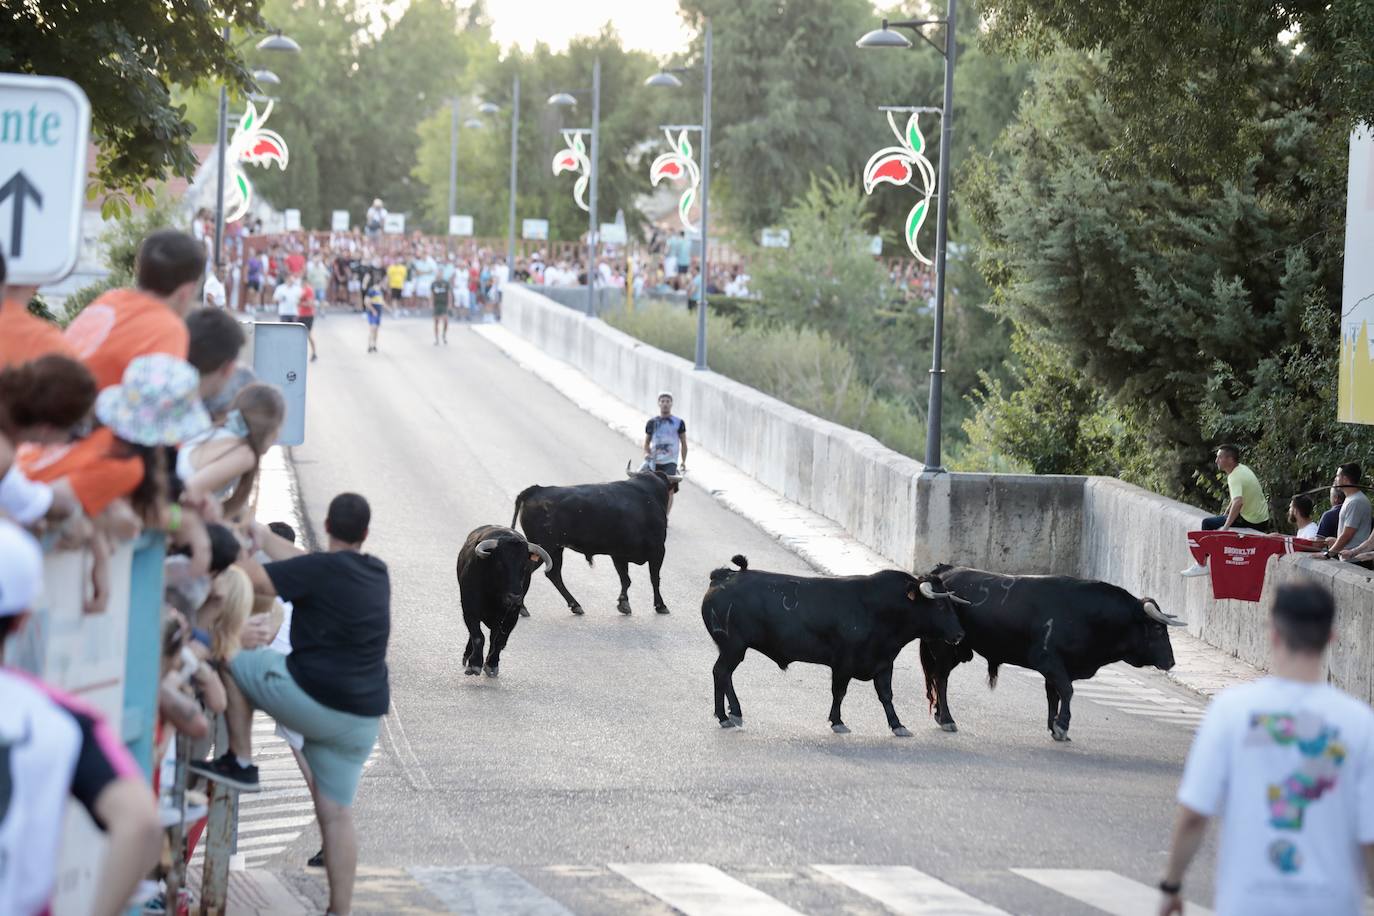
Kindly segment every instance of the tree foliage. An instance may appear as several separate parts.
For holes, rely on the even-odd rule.
[[[93,197],[103,195],[105,215],[128,214],[129,198],[145,205],[152,203],[152,185],[173,175],[190,177],[197,165],[190,145],[194,127],[185,117],[185,109],[172,103],[172,87],[226,83],[245,92],[252,86],[252,77],[239,52],[221,39],[221,29],[258,30],[264,27],[259,0],[215,0],[214,4],[187,0],[121,0],[117,3],[43,3],[0,0],[0,72],[17,72],[66,77],[80,86],[91,101],[93,138],[100,148],[95,185],[88,190]]]

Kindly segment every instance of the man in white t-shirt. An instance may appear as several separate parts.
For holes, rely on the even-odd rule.
[[[289,323],[299,321],[299,306],[304,290],[299,275],[292,274],[284,284],[278,287],[274,292],[273,297],[276,304],[279,321]]]
[[[1209,818],[1222,817],[1216,876],[1215,910],[1219,916],[1287,916],[1294,914],[1361,916],[1366,874],[1374,864],[1374,710],[1325,682],[1322,656],[1330,641],[1335,608],[1330,592],[1313,582],[1279,587],[1271,616],[1272,675],[1223,692],[1212,701],[1190,752],[1178,794],[1179,806],[1159,913],[1182,914],[1181,880],[1202,841]]]

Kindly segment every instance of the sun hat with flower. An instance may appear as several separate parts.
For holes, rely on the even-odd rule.
[[[95,409],[97,418],[119,438],[148,447],[177,445],[208,428],[212,422],[199,396],[199,373],[190,363],[168,354],[151,354],[134,359],[125,370],[121,384],[105,388],[97,398]]]

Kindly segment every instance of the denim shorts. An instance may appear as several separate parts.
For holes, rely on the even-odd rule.
[[[319,792],[332,801],[343,806],[352,805],[364,766],[378,738],[380,718],[352,714],[323,705],[306,693],[292,678],[286,666],[287,655],[264,647],[238,652],[229,666],[235,681],[252,705],[276,719],[278,723],[300,734],[304,740],[302,752],[309,764]]]

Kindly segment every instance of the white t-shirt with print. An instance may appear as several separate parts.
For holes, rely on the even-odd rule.
[[[1200,814],[1221,817],[1215,909],[1219,916],[1289,916],[1300,913],[1360,915],[1364,890],[1364,870],[1360,846],[1374,840],[1374,709],[1328,685],[1268,677],[1221,693],[1212,701],[1189,754],[1177,801]]]

